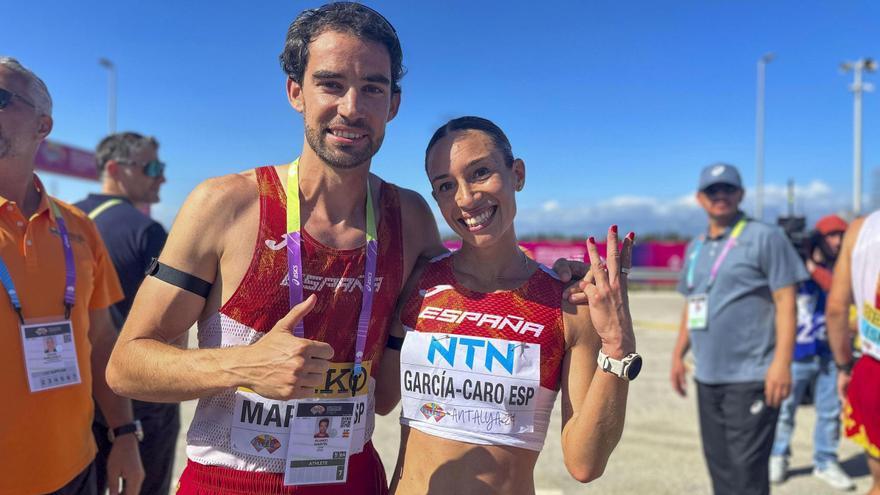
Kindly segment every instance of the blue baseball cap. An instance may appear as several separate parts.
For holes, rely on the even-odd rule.
[[[740,174],[735,166],[723,163],[715,163],[704,168],[700,175],[698,191],[702,191],[711,186],[717,184],[726,184],[734,186],[743,190]]]

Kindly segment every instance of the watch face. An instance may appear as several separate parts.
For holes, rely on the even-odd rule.
[[[636,354],[627,369],[627,376],[628,380],[634,380],[639,374],[642,367],[642,357]]]

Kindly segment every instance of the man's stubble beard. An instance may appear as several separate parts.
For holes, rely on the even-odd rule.
[[[318,156],[323,161],[333,168],[347,170],[353,169],[369,161],[378,151],[381,146],[383,140],[382,136],[374,143],[372,133],[367,138],[369,141],[369,145],[354,153],[344,153],[340,151],[331,149],[323,138],[323,131],[317,130],[304,123],[307,142],[309,146]]]

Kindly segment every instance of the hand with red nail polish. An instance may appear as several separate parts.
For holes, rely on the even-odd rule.
[[[617,225],[612,225],[608,230],[605,261],[600,257],[595,238],[591,235],[587,240],[587,247],[590,263],[592,280],[583,280],[578,285],[582,291],[580,298],[585,299],[590,308],[589,315],[592,325],[601,339],[603,352],[618,360],[635,350],[635,341],[628,301],[628,275],[632,265],[632,252],[634,233],[630,232],[623,240],[622,245],[619,241]],[[575,292],[569,291],[569,301],[576,304]]]

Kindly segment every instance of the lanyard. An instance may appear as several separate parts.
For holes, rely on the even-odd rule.
[[[73,252],[71,246],[70,239],[65,222],[57,205],[54,201],[50,200],[49,203],[56,221],[57,226],[61,239],[65,262],[65,284],[64,297],[65,319],[69,319],[71,308],[74,304],[75,300],[75,291],[76,275]],[[24,324],[21,302],[8,269],[4,261],[0,257],[0,280],[5,288],[11,302],[22,324]]]
[[[378,253],[377,228],[371,191],[368,181],[366,200],[366,259],[362,295],[362,302],[358,320],[355,358],[352,379],[353,384],[362,370],[362,360],[365,348],[373,300],[374,283]],[[298,158],[289,165],[287,187],[287,247],[289,300],[291,308],[303,301],[303,293],[302,280],[303,276],[301,242],[301,228],[298,173]],[[304,338],[304,327],[303,320],[299,320],[294,330],[294,336]],[[353,396],[356,390],[351,386]]]
[[[718,274],[721,265],[738,238],[746,226],[747,220],[744,218],[739,220],[732,230],[730,235],[721,252],[715,261],[712,267],[707,285],[707,291],[711,288]],[[698,240],[689,260],[687,276],[687,286],[689,291],[694,288],[694,273],[697,259],[704,243],[705,236],[701,236]]]
[[[112,198],[105,201],[98,206],[88,214],[89,219],[94,220],[100,215],[112,207],[124,202],[118,198]]]

